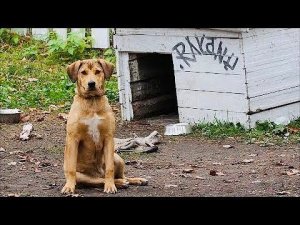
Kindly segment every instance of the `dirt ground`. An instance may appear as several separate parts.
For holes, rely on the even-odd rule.
[[[119,189],[115,195],[103,193],[103,187],[95,188],[77,187],[75,197],[120,196],[124,197],[151,196],[167,197],[186,196],[286,196],[300,196],[300,175],[295,171],[300,170],[300,154],[299,145],[261,147],[255,144],[248,145],[240,141],[230,139],[219,141],[196,137],[192,135],[182,136],[163,136],[164,125],[177,121],[175,117],[159,117],[126,123],[119,120],[116,137],[125,138],[132,137],[133,133],[139,136],[147,136],[154,130],[158,131],[162,136],[159,152],[134,154],[123,153],[119,154],[126,160],[126,176],[140,176],[149,180],[149,186],[131,186],[126,189]],[[62,168],[63,162],[63,152],[65,141],[65,123],[63,119],[58,118],[56,113],[47,114],[37,113],[32,113],[30,120],[34,127],[33,136],[27,141],[20,141],[18,137],[24,123],[16,124],[0,124],[0,146],[6,150],[0,152],[0,196],[58,196],[63,196],[60,191],[65,182]],[[224,148],[223,145],[232,145],[233,148]]]

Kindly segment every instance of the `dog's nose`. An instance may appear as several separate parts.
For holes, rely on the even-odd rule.
[[[94,89],[95,87],[95,82],[93,81],[89,81],[88,84],[89,89]]]

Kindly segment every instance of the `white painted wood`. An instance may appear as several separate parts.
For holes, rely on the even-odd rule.
[[[144,35],[133,35],[123,36],[115,35],[114,38],[114,45],[119,51],[123,51],[141,53],[147,52],[150,53],[171,53],[173,52],[172,48],[176,45],[181,42],[185,44],[186,53],[191,53],[190,48],[184,36],[166,36]],[[222,41],[224,49],[226,46],[228,50],[228,54],[234,53],[235,55],[239,55],[241,52],[238,39],[222,38],[215,38],[215,51],[217,50],[219,42]],[[191,42],[196,46],[198,46],[197,42],[194,36],[189,36]],[[209,42],[206,38],[203,43],[203,47]],[[200,40],[202,36],[199,35],[198,37]]]
[[[85,38],[85,28],[71,28],[71,32],[75,32],[79,34],[79,36],[83,38],[84,36]]]
[[[275,76],[272,78],[264,79],[260,79],[254,82],[249,82],[248,89],[249,96],[250,98],[261,95],[278,91],[279,90],[287,89],[295,86],[300,85],[300,75],[298,71],[298,76],[295,76],[293,69],[287,72],[285,72],[280,74],[280,76]]]
[[[229,32],[217,30],[213,30],[213,28],[208,29],[192,28],[175,28],[177,29],[171,28],[117,28],[116,30],[116,34],[121,36],[126,35],[146,35],[167,36],[202,36],[204,33],[206,36],[213,37],[236,38],[239,38],[239,34],[234,32]]]
[[[250,27],[249,32],[243,33],[242,34],[243,39],[247,39],[256,38],[259,36],[261,38],[262,38],[266,35],[274,34],[278,32],[284,31],[289,29],[291,28],[251,28]]]
[[[179,107],[178,109],[179,117],[179,121],[188,123],[195,124],[202,122],[214,122],[217,120],[215,119],[225,122],[232,122],[237,123],[239,122],[247,128],[249,128],[249,124],[248,117],[245,113],[241,113],[225,111],[207,110],[195,108],[185,108]]]
[[[218,59],[217,57],[215,61],[213,55],[195,55],[195,61],[196,62],[190,61],[188,61],[189,65],[186,64],[181,58],[179,59],[177,58],[177,54],[172,53],[172,55],[174,67],[174,70],[179,71],[193,72],[212,73],[228,75],[243,75],[243,66],[244,68],[243,61],[241,55],[239,55],[236,57],[232,57],[229,62],[230,67],[231,65],[232,67],[237,59],[237,62],[233,70],[228,67],[226,71],[225,67],[225,63],[223,63],[228,61],[228,56],[224,56],[223,60],[220,64]],[[185,58],[186,57],[193,59],[194,57],[190,54],[186,54]]]
[[[254,112],[261,110],[263,110],[274,107],[295,102],[300,101],[300,85],[296,87],[291,88],[284,90],[278,91],[274,93],[271,93],[264,95],[252,98],[250,98],[250,110]]]
[[[221,31],[234,32],[240,33],[245,32],[249,32],[249,28],[210,28],[212,29]]]
[[[91,31],[91,37],[92,37],[94,41],[93,46],[95,48],[108,48],[110,47],[109,34],[109,28],[92,28]]]
[[[247,112],[246,96],[242,94],[223,93],[211,92],[198,91],[186,90],[176,90],[178,103],[178,107],[185,107],[205,109],[217,110],[237,112]]]
[[[117,65],[118,82],[120,82],[119,87],[120,90],[119,95],[122,104],[121,107],[122,119],[130,121],[133,117],[133,111],[131,101],[132,103],[132,97],[130,84],[130,80],[129,61],[129,57],[127,52],[118,52],[117,62],[118,67]]]
[[[187,72],[181,71],[175,71],[175,80],[177,89],[196,90],[206,91],[232,93],[237,93],[246,94],[246,90],[245,81],[243,76],[235,76],[218,74],[206,73]]]
[[[57,33],[58,37],[59,36],[64,40],[68,39],[67,38],[67,28],[53,28],[53,31]]]
[[[49,30],[48,28],[32,28],[32,35],[35,39],[44,40],[46,39],[48,34]]]
[[[27,29],[28,28],[11,28],[11,31],[15,32],[21,35],[26,35]]]
[[[284,116],[291,120],[295,119],[300,117],[300,102],[298,102],[293,104],[283,106],[269,110],[254,114],[250,115],[250,125],[251,127],[255,127],[255,122],[258,121],[265,121],[267,120],[275,122],[276,118]]]

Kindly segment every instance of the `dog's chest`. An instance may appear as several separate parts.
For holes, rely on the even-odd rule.
[[[104,118],[102,117],[101,117],[95,113],[92,117],[86,118],[81,119],[81,123],[85,124],[87,127],[87,134],[90,136],[94,143],[99,143],[100,139],[100,133],[99,124],[100,126]]]

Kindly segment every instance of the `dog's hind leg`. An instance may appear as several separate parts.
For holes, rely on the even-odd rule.
[[[105,180],[104,178],[98,177],[94,177],[84,174],[85,173],[76,172],[76,182],[79,184],[83,184],[89,186],[94,186],[98,187],[100,186],[104,186]],[[117,188],[127,188],[128,186],[128,182],[125,181],[127,180],[121,179],[114,179],[115,184]]]

